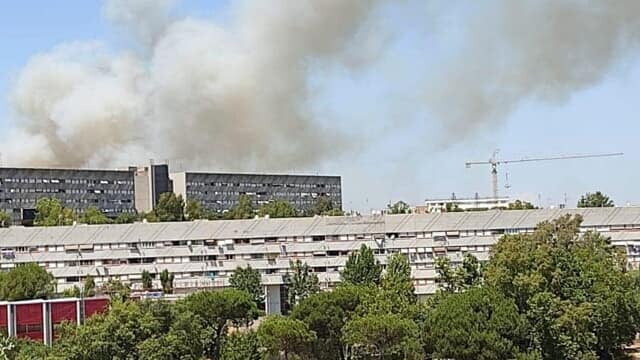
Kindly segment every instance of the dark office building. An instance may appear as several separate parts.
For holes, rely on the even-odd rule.
[[[73,209],[78,214],[90,207],[96,207],[108,216],[113,218],[123,213],[133,213],[152,209],[161,193],[171,191],[167,165],[148,165],[150,166],[132,167],[126,170],[47,169],[43,168],[0,168],[0,211],[5,211],[12,215],[14,223],[28,223],[35,218],[35,209],[37,200],[44,197],[59,199],[64,207]]]
[[[282,175],[243,174],[183,172],[171,174],[174,192],[181,195],[187,200],[195,200],[200,202],[205,208],[216,211],[222,211],[227,210],[237,204],[240,195],[249,195],[254,201],[256,206],[278,199],[287,201],[300,211],[310,208],[319,196],[327,196],[332,200],[337,208],[342,208],[341,183],[341,176]]]
[[[55,198],[60,200],[63,206],[70,208],[79,213],[92,206],[99,208],[107,215],[114,217],[121,213],[135,212],[134,195],[134,173],[126,170],[94,170],[60,169],[16,168],[0,168],[0,210],[11,214],[15,222],[34,220],[35,214],[35,208],[37,200],[44,197]]]

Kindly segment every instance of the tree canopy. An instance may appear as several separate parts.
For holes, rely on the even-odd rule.
[[[0,210],[0,228],[8,227],[10,226],[12,222],[12,218],[10,214],[4,211]]]
[[[536,209],[536,207],[531,203],[526,201],[520,200],[516,200],[513,202],[509,203],[507,209],[505,210],[521,210]]]
[[[119,224],[127,224],[134,223],[137,219],[138,221],[138,216],[134,213],[126,213],[124,212],[120,214],[114,219],[114,223]]]
[[[19,265],[6,272],[0,272],[0,300],[7,301],[28,300],[42,298],[47,298],[54,294],[55,290],[55,281],[53,276],[41,267],[34,263]]]
[[[162,194],[161,194],[157,204],[153,212],[157,219],[157,221],[163,222],[182,221],[184,220],[184,212],[185,204],[183,199],[181,195],[177,195],[172,192],[167,192]]]
[[[218,358],[221,350],[221,345],[227,333],[229,324],[233,324],[238,325],[247,324],[256,318],[259,313],[255,303],[251,298],[249,294],[244,291],[233,289],[227,289],[220,291],[203,291],[194,293],[181,300],[178,306],[185,311],[191,312],[201,319],[203,328],[207,329],[210,334],[204,354],[213,358]]]
[[[298,215],[298,211],[288,202],[284,200],[273,200],[265,204],[264,204],[259,208],[258,213],[261,216],[267,216],[267,215],[271,218],[280,218],[295,217]]]
[[[368,314],[354,319],[348,322],[343,329],[343,340],[350,347],[349,351],[354,358],[376,359],[411,359],[420,360],[425,359],[423,349],[419,341],[419,326],[411,320],[396,314]]]
[[[305,216],[325,215],[326,216],[340,216],[344,215],[343,211],[338,207],[336,205],[331,198],[325,195],[317,197],[314,202],[313,206],[305,211]]]
[[[381,281],[382,288],[387,291],[389,296],[406,299],[412,302],[417,300],[413,283],[409,261],[406,255],[400,253],[391,255],[388,259],[386,269]]]
[[[307,359],[311,352],[311,345],[316,339],[315,333],[309,330],[308,326],[304,322],[288,317],[274,315],[268,317],[261,322],[257,332],[260,343],[266,350],[267,353],[272,356],[278,356],[282,351],[285,360],[294,359]]]
[[[335,360],[345,358],[344,350],[345,346],[342,337],[342,330],[344,326],[355,314],[356,309],[362,302],[369,290],[361,287],[342,285],[332,291],[313,294],[302,300],[293,309],[291,317],[302,321],[308,325],[310,330],[316,334],[316,339],[312,347],[316,358],[320,360]]]
[[[290,263],[291,271],[287,279],[288,301],[291,306],[295,306],[302,300],[311,295],[320,291],[318,276],[312,272],[310,266],[305,262],[298,260]]]
[[[364,244],[363,244],[357,252],[350,254],[346,262],[344,270],[341,273],[341,278],[344,283],[355,285],[376,285],[380,283],[382,268],[381,264],[375,258],[372,250]]]
[[[640,327],[640,290],[632,273],[627,270],[626,258],[613,247],[608,239],[595,232],[579,233],[581,217],[566,215],[554,221],[540,223],[533,234],[504,235],[495,246],[485,272],[485,282],[514,301],[520,313],[532,324],[528,340],[544,359],[616,359],[621,355],[622,345],[631,342]]]
[[[168,294],[172,294],[173,290],[174,274],[169,272],[166,268],[160,274],[160,276],[161,286],[164,293]]]
[[[71,209],[62,206],[61,202],[57,199],[53,198],[39,198],[36,204],[36,216],[34,222],[34,226],[51,226],[72,225],[75,220],[75,215]]]
[[[152,276],[149,271],[145,270],[142,271],[141,278],[142,286],[145,291],[149,291],[152,290],[153,286],[153,280]]]
[[[239,290],[247,292],[255,303],[259,305],[264,303],[264,290],[262,285],[260,272],[250,266],[245,267],[247,268],[237,267],[229,279],[229,282],[232,287]]]
[[[256,211],[252,198],[248,195],[243,194],[239,196],[238,203],[234,206],[227,212],[225,214],[225,219],[250,219],[255,217]]]
[[[105,214],[96,207],[95,206],[91,206],[84,211],[81,215],[79,219],[80,223],[89,224],[108,224],[114,222],[105,215]]]
[[[392,204],[391,203],[387,204],[387,213],[392,214],[409,214],[412,212],[411,208],[409,204],[403,201],[398,201]]]
[[[587,193],[584,195],[582,195],[577,204],[578,209],[579,208],[604,207],[614,207],[614,202],[610,198],[599,191],[594,192],[596,193]]]
[[[428,312],[425,332],[429,346],[435,358],[465,360],[514,359],[521,354],[521,349],[527,347],[522,342],[527,332],[527,323],[525,318],[519,314],[515,303],[495,290],[488,287],[477,287],[464,292],[453,294],[446,297]]]

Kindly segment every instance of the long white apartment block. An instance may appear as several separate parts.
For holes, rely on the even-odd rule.
[[[466,212],[346,217],[329,217],[204,221],[165,223],[141,223],[118,225],[79,225],[60,227],[13,227],[0,230],[0,269],[8,269],[23,263],[35,262],[53,274],[60,290],[79,284],[89,274],[99,284],[113,278],[132,284],[133,289],[140,288],[141,274],[145,269],[155,276],[159,288],[159,273],[166,269],[175,275],[174,285],[177,292],[188,292],[196,289],[226,287],[230,276],[236,267],[249,265],[261,272],[268,297],[268,307],[278,308],[279,297],[292,261],[299,259],[312,267],[324,288],[334,287],[340,280],[339,273],[343,268],[349,254],[365,244],[373,249],[380,262],[384,264],[388,255],[399,252],[407,254],[411,263],[416,290],[420,296],[432,293],[437,289],[435,266],[436,257],[448,256],[454,264],[460,263],[465,253],[471,253],[481,260],[487,260],[492,246],[504,234],[531,233],[541,221],[554,219],[565,214],[579,214],[583,215],[582,231],[596,230],[611,238],[614,245],[625,251],[633,267],[640,265],[640,207],[620,208],[558,209]]]

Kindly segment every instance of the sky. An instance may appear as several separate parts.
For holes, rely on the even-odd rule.
[[[491,194],[490,170],[488,166],[465,168],[465,160],[487,160],[497,148],[502,159],[604,152],[625,152],[623,157],[516,164],[499,167],[500,194],[530,201],[539,206],[550,207],[566,201],[572,207],[584,192],[603,191],[619,205],[640,205],[640,195],[637,189],[640,179],[638,142],[640,105],[640,59],[634,51],[627,51],[595,79],[573,87],[561,96],[522,96],[503,114],[493,114],[500,119],[479,124],[464,123],[462,128],[449,129],[447,111],[456,112],[456,108],[446,109],[443,116],[435,110],[438,105],[423,99],[451,63],[463,64],[457,71],[482,62],[459,49],[469,42],[465,29],[477,11],[496,5],[495,1],[406,1],[398,6],[383,4],[375,9],[375,36],[366,38],[365,47],[354,47],[344,61],[311,62],[306,69],[305,82],[310,95],[304,102],[311,110],[313,122],[329,131],[322,141],[330,141],[333,133],[345,144],[310,150],[328,152],[314,161],[279,164],[273,171],[284,172],[342,175],[344,208],[364,212],[385,207],[388,202],[403,200],[415,205],[427,198],[449,197],[453,192],[459,197]],[[0,15],[0,130],[0,139],[8,144],[11,131],[25,121],[12,104],[12,95],[23,70],[34,56],[48,52],[60,44],[99,40],[113,52],[123,49],[144,53],[124,31],[105,19],[103,2],[84,0],[58,2],[24,1],[6,3]],[[231,23],[237,2],[194,0],[177,1],[173,12],[176,17],[202,19],[224,25]],[[257,168],[253,160],[234,166],[232,170],[270,172],[269,165]],[[213,160],[209,163],[198,163],[198,168],[212,171],[227,170],[229,164]],[[171,159],[170,164],[176,171],[188,166],[185,159]],[[18,165],[8,152],[4,152],[0,160],[4,164]],[[490,61],[500,62],[504,59],[498,51]],[[214,153],[211,157],[225,158],[225,153]],[[148,157],[139,156],[138,162],[148,161]],[[109,163],[118,167],[130,165],[123,163]],[[504,188],[507,173],[510,188]],[[497,81],[495,87],[510,85]],[[448,96],[457,96],[455,88]],[[456,81],[455,75],[444,80]]]

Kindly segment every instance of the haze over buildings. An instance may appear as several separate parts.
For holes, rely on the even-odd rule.
[[[637,58],[640,9],[636,0],[620,0],[613,6],[582,6],[593,1],[489,1],[482,3],[369,0],[357,1],[280,1],[254,0],[227,2],[110,0],[100,4],[76,3],[47,11],[47,18],[38,17],[41,2],[12,4],[0,17],[4,59],[0,60],[0,88],[7,99],[0,108],[2,164],[14,166],[121,167],[155,158],[186,170],[260,171],[340,173],[346,178],[345,208],[382,208],[387,201],[401,199],[417,204],[424,197],[442,197],[454,190],[463,196],[490,192],[483,170],[464,170],[463,161],[489,155],[496,147],[511,155],[541,155],[613,150],[627,153],[625,159],[574,164],[551,164],[513,170],[511,197],[520,197],[555,204],[567,193],[570,200],[587,191],[601,189],[623,204],[640,200],[631,190],[638,180],[637,168],[628,165],[640,160],[635,144],[640,76]],[[589,168],[605,169],[586,178],[574,175]],[[74,23],[72,32],[63,27]]]

